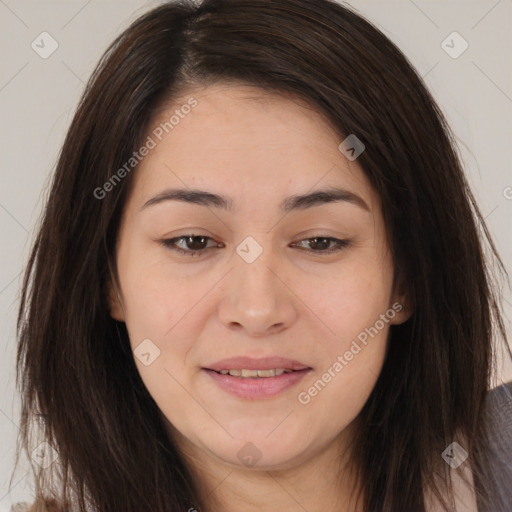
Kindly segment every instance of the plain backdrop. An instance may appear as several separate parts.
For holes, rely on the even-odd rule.
[[[91,71],[107,46],[129,23],[159,2],[98,0],[36,1],[0,0],[0,44],[1,174],[0,211],[1,241],[0,303],[1,326],[0,369],[0,512],[8,511],[11,504],[23,500],[30,501],[31,481],[26,461],[15,475],[9,490],[19,418],[19,408],[14,379],[15,345],[15,321],[22,275],[31,241],[44,203],[45,191],[72,115]],[[512,126],[511,53],[512,0],[354,0],[349,3],[390,37],[414,64],[444,112],[455,133],[470,182],[508,271],[512,260],[511,218],[512,214],[511,133]],[[512,366],[501,359],[498,380],[511,380]],[[511,294],[505,292],[507,327],[510,333]],[[45,58],[40,55],[55,48],[55,52]]]

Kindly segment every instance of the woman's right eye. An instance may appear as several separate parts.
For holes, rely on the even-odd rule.
[[[214,248],[221,248],[225,246],[216,242],[210,237],[199,235],[186,235],[178,237],[170,239],[162,240],[161,243],[168,248],[179,253],[194,257],[206,252],[208,250]],[[213,246],[208,246],[208,241],[215,242]]]

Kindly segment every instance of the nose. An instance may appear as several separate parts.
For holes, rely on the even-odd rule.
[[[287,277],[284,271],[285,266],[284,261],[279,262],[279,255],[273,254],[270,248],[266,248],[255,261],[249,263],[236,253],[233,258],[233,269],[227,274],[223,288],[223,294],[218,307],[218,315],[220,320],[226,328],[238,331],[244,331],[249,337],[262,337],[278,333],[290,327],[296,321],[298,300],[289,286]]]

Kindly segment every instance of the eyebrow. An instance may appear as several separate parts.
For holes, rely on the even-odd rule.
[[[333,188],[324,189],[301,195],[293,195],[287,198],[281,203],[280,208],[283,212],[287,213],[294,210],[303,210],[328,203],[337,202],[345,202],[353,204],[369,212],[370,210],[367,204],[361,197],[354,193],[344,189],[332,187]],[[233,211],[233,200],[226,196],[195,189],[168,189],[153,197],[144,203],[141,210],[164,202],[173,200],[221,209],[229,212]]]

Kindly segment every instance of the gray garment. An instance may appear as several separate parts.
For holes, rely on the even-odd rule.
[[[487,433],[489,442],[489,458],[485,472],[496,488],[492,489],[493,503],[488,506],[479,503],[479,512],[512,512],[512,381],[493,389],[489,392],[487,405],[488,411]]]

